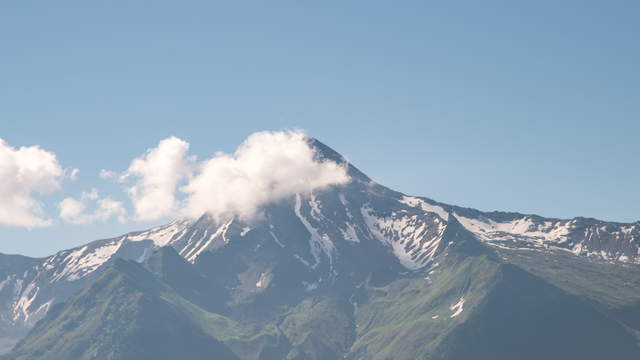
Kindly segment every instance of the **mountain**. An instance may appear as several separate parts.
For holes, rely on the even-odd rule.
[[[208,354],[216,353],[218,359],[237,359],[235,355],[221,343],[209,337],[198,327],[190,321],[170,299],[165,299],[161,294],[168,293],[166,286],[138,264],[134,262],[118,259],[103,273],[100,278],[66,303],[53,306],[43,321],[39,322],[26,340],[34,351],[24,350],[21,342],[11,357],[15,359],[80,359],[109,358],[126,359],[159,358],[175,359],[182,357],[192,359],[206,359]]]
[[[393,191],[372,181],[333,150],[313,138],[308,140],[319,158],[347,164],[350,183],[309,194],[301,194],[267,206],[261,219],[247,223],[235,218],[218,221],[205,215],[195,220],[179,219],[161,227],[94,242],[41,259],[2,255],[0,261],[0,336],[8,349],[17,339],[22,339],[8,356],[12,359],[86,359],[171,358],[199,359],[202,354],[218,353],[219,358],[258,359],[430,359],[595,358],[640,359],[640,223],[626,224],[579,218],[564,220],[515,213],[487,212],[453,206]]]

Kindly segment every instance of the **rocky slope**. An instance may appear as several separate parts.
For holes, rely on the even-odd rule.
[[[257,301],[262,301],[260,310],[267,313],[282,306],[314,306],[305,303],[311,294],[327,292],[342,300],[352,298],[363,284],[382,283],[402,277],[425,277],[442,267],[459,237],[470,237],[473,245],[499,252],[531,251],[552,256],[559,252],[595,263],[608,263],[632,266],[640,262],[640,223],[624,224],[581,218],[562,220],[514,213],[486,212],[447,205],[424,198],[407,196],[376,184],[352,165],[347,164],[351,182],[346,185],[311,194],[299,194],[287,200],[268,206],[259,220],[247,223],[231,218],[218,222],[205,215],[196,220],[180,219],[150,230],[97,241],[41,259],[2,255],[0,259],[0,337],[8,341],[22,337],[57,304],[69,299],[97,280],[119,259],[146,262],[156,250],[166,246],[173,248],[179,255],[223,290],[224,296],[210,303],[201,300],[199,306],[216,314],[246,317]],[[345,163],[340,155],[316,140],[309,140],[319,157]],[[450,306],[461,312],[468,300],[460,298]],[[312,340],[286,338],[290,342]],[[346,318],[357,317],[351,310]],[[179,295],[197,303],[186,295]],[[320,345],[306,343],[313,348]]]

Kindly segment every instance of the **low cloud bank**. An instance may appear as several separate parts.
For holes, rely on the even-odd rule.
[[[211,157],[198,162],[195,157],[188,154],[189,143],[176,137],[165,138],[154,147],[132,160],[128,168],[120,173],[102,169],[99,177],[120,183],[131,201],[132,212],[129,217],[123,202],[114,200],[111,196],[101,196],[96,188],[78,197],[66,197],[58,203],[59,218],[71,224],[84,224],[116,218],[120,223],[128,220],[151,221],[175,216],[198,217],[207,213],[217,219],[237,217],[248,221],[260,217],[265,206],[298,194],[304,194],[349,182],[346,167],[329,160],[320,160],[303,132],[297,131],[265,131],[252,134],[232,154],[217,152]],[[75,168],[65,170],[59,164],[55,154],[35,146],[14,148],[0,138],[0,225],[11,225],[31,228],[51,225],[53,221],[44,215],[42,203],[38,199],[59,189],[63,180],[77,181],[80,170]]]

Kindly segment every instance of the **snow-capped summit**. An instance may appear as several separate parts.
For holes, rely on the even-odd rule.
[[[314,291],[333,283],[362,281],[360,277],[374,270],[403,273],[410,272],[427,272],[437,267],[452,246],[459,240],[461,232],[493,246],[506,249],[559,250],[599,260],[640,264],[640,223],[624,224],[579,218],[564,220],[515,213],[485,212],[443,204],[426,198],[403,195],[374,182],[335,151],[315,139],[308,139],[318,158],[345,165],[350,182],[307,193],[300,193],[267,205],[260,216],[250,221],[231,216],[225,219],[216,219],[206,214],[197,219],[179,219],[162,226],[139,232],[133,232],[115,238],[96,241],[40,259],[17,257],[4,260],[0,275],[0,337],[20,337],[42,317],[52,305],[68,298],[101,273],[105,266],[117,258],[145,261],[157,247],[171,246],[190,263],[197,263],[212,255],[221,264],[228,259],[248,267],[238,297],[245,292],[261,291],[268,286],[270,273],[277,271],[287,272],[289,281],[298,285],[301,291]],[[452,307],[455,315],[463,309],[461,297],[460,303]]]

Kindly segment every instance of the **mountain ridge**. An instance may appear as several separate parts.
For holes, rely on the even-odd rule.
[[[276,316],[260,317],[245,312],[221,314],[213,310],[207,310],[190,301],[161,277],[170,273],[192,290],[208,287],[206,282],[189,282],[190,272],[202,272],[203,268],[185,261],[170,247],[159,248],[142,264],[129,260],[116,259],[90,287],[54,308],[12,352],[10,359],[64,359],[72,355],[79,359],[102,358],[131,359],[138,357],[200,359],[213,354],[228,359],[391,359],[498,359],[540,359],[564,359],[568,358],[597,359],[608,356],[618,359],[633,359],[640,355],[639,337],[628,331],[626,327],[577,297],[524,270],[519,266],[503,261],[497,249],[489,248],[461,226],[455,226],[450,229],[452,243],[441,265],[424,276],[416,273],[383,279],[369,276],[347,296],[330,288],[319,289],[279,310],[268,306],[258,294],[248,299],[248,305],[260,311],[272,312]],[[183,325],[158,326],[129,330],[131,322],[122,320],[122,310],[116,307],[104,310],[99,318],[91,322],[92,336],[104,340],[88,343],[59,340],[70,336],[69,323],[87,327],[86,321],[75,315],[79,307],[95,313],[95,303],[106,303],[124,296],[121,289],[133,289],[146,295],[145,308],[151,308],[155,317],[163,317],[169,311],[185,321],[192,330],[176,333],[172,329]],[[157,347],[138,344],[131,348],[127,341],[94,332],[113,328],[133,334],[152,331],[154,343],[169,337],[181,352],[157,351]],[[168,272],[154,264],[175,262],[192,269],[186,273],[171,266]],[[157,302],[166,302],[175,309],[154,310]],[[205,339],[207,344],[185,348],[195,338]],[[233,286],[218,290],[233,292]],[[586,338],[591,339],[586,343],[575,343]],[[231,274],[244,271],[230,269]],[[127,302],[137,304],[138,299]]]
[[[551,256],[559,251],[592,261],[634,266],[640,262],[640,223],[614,223],[580,218],[558,219],[504,212],[486,212],[444,204],[422,197],[408,196],[375,183],[338,153],[315,139],[308,139],[319,158],[344,164],[352,182],[309,194],[300,194],[265,207],[263,219],[249,223],[233,218],[217,221],[207,215],[194,220],[178,219],[164,225],[143,231],[132,232],[115,238],[99,240],[40,259],[16,258],[22,265],[0,270],[0,338],[21,338],[56,304],[64,302],[98,279],[108,266],[119,259],[146,262],[158,248],[170,246],[188,263],[194,264],[202,276],[215,282],[202,291],[212,294],[223,287],[233,289],[210,303],[185,289],[177,292],[207,310],[228,314],[247,312],[250,304],[259,303],[262,309],[276,309],[284,304],[292,306],[321,291],[346,294],[370,279],[383,283],[412,274],[426,274],[437,269],[447,258],[452,248],[470,250],[469,257],[488,251],[509,252],[534,251]],[[459,235],[468,240],[456,244],[453,240]],[[287,288],[287,299],[276,293]],[[173,253],[168,253],[169,261],[178,260]],[[173,269],[186,268],[174,261]]]

